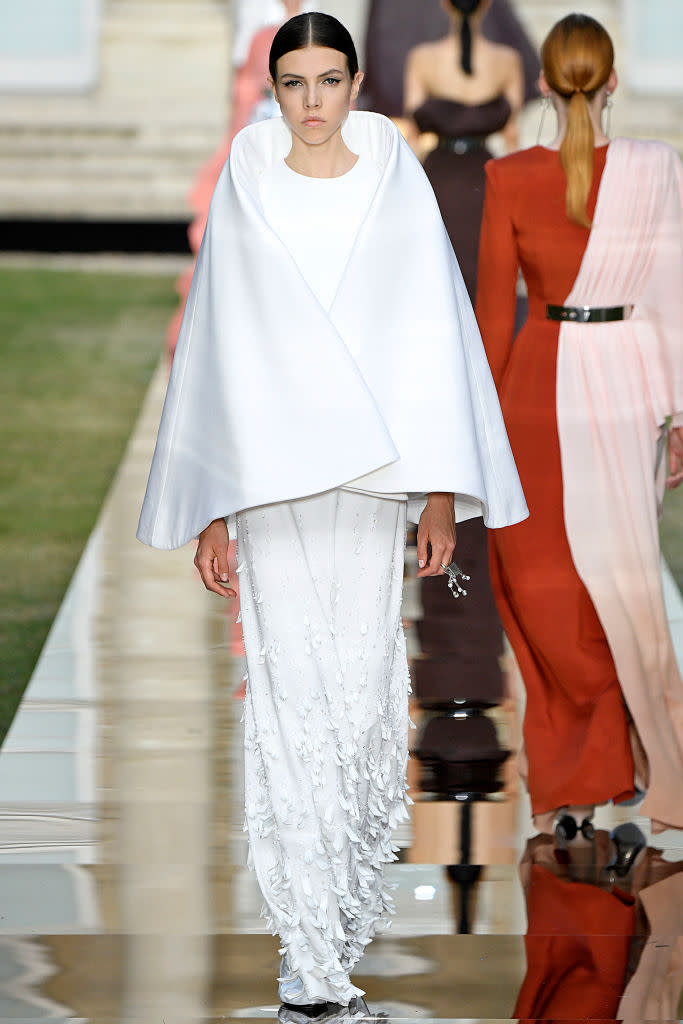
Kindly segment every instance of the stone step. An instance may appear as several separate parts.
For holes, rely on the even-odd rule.
[[[116,160],[176,160],[196,162],[206,153],[218,146],[220,138],[215,131],[186,130],[167,134],[159,133],[153,135],[139,130],[137,126],[121,126],[119,130],[84,132],[67,127],[53,126],[35,131],[14,130],[0,125],[0,161],[33,160],[37,158],[50,160],[79,159],[89,160],[99,157]]]
[[[218,21],[226,21],[230,19],[231,0],[155,0],[108,0],[103,21],[107,23],[145,24],[147,21],[160,27],[167,24],[182,23],[207,24]]]
[[[74,203],[77,204],[83,197],[84,191],[99,192],[115,191],[119,195],[133,188],[150,185],[168,190],[169,194],[181,194],[184,198],[193,181],[192,176],[170,170],[134,165],[127,174],[122,174],[112,177],[102,173],[84,174],[77,178],[48,174],[29,176],[19,172],[8,173],[4,172],[0,177],[0,192],[3,196],[12,195],[21,203],[22,199],[21,192],[31,190],[36,196],[44,191],[47,196],[57,191],[65,194],[71,189],[74,194]]]
[[[108,17],[102,27],[101,37],[105,43],[117,42],[121,40],[131,40],[140,45],[151,39],[156,47],[162,47],[183,40],[192,45],[200,41],[213,41],[217,34],[215,25],[198,22],[192,17],[185,20],[164,20],[161,24],[154,18],[144,19],[131,23],[129,19],[116,19]]]
[[[163,154],[146,158],[136,157],[124,153],[117,156],[106,157],[98,154],[92,154],[86,158],[76,155],[70,158],[51,158],[47,163],[49,179],[75,183],[90,179],[101,179],[111,186],[113,179],[133,180],[140,178],[173,178],[179,181],[185,181],[189,187],[197,171],[197,160],[188,154],[184,159],[164,159]],[[46,178],[46,164],[41,160],[28,160],[23,156],[12,160],[3,155],[0,159],[0,176],[4,183],[12,180],[27,182],[31,181],[44,182]]]
[[[188,182],[166,178],[145,180],[140,179],[79,183],[77,189],[72,182],[33,182],[6,180],[0,181],[0,217],[39,219],[125,219],[148,220],[189,220],[191,216],[186,199]]]
[[[185,219],[188,215],[186,196],[199,169],[221,142],[228,120],[229,74],[232,3],[228,0],[106,0],[101,6],[99,77],[92,93],[42,95],[26,93],[0,95],[0,216]]]
[[[223,128],[228,120],[228,103],[224,102],[200,106],[194,96],[166,96],[156,104],[145,97],[136,97],[132,91],[126,95],[118,94],[113,102],[83,103],[73,99],[69,102],[55,98],[47,107],[44,100],[28,95],[14,96],[0,94],[0,132],[7,127],[13,132],[24,131],[27,137],[33,130],[50,132],[61,130],[103,135],[133,127],[148,134],[187,131],[203,132],[217,123]]]
[[[167,18],[198,18],[207,19],[219,17],[228,18],[234,0],[192,0],[188,5],[188,0],[108,0],[107,7],[107,17],[119,15],[124,15],[129,18],[141,18],[148,14],[156,18],[160,16]]]

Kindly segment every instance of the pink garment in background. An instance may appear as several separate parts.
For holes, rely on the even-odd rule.
[[[268,59],[272,42],[279,26],[273,25],[259,30],[253,38],[246,63],[235,71],[233,94],[233,114],[228,134],[213,155],[201,168],[188,195],[188,203],[194,215],[188,230],[188,237],[195,257],[199,250],[206,225],[210,203],[217,180],[228,157],[234,136],[250,122],[257,106],[263,100],[268,76]],[[167,350],[172,359],[194,270],[194,263],[176,280],[176,288],[181,300],[178,308],[168,325],[166,335]]]
[[[646,913],[649,929],[647,940],[636,970],[625,990],[617,1012],[617,1019],[624,1024],[640,1024],[644,1021],[664,1021],[677,1019],[683,985],[683,875],[680,871],[640,891],[639,897]]]
[[[653,819],[653,828],[683,827],[683,686],[672,643],[662,594],[656,487],[658,441],[667,416],[680,414],[683,407],[683,195],[681,165],[672,149],[662,144],[619,139],[610,144],[592,231],[577,280],[565,304],[601,307],[634,304],[632,318],[610,324],[562,324],[557,365],[557,410],[564,484],[564,517],[573,560],[595,606],[610,645],[622,690],[649,762],[648,790],[641,812]]]

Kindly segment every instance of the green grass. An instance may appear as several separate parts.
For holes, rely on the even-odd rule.
[[[162,346],[165,324],[176,302],[171,278],[44,270],[0,269],[0,610],[0,742],[5,735],[118,464]]]
[[[171,278],[74,273],[61,271],[0,269],[0,648],[0,743],[4,737],[121,457],[161,347],[165,325],[176,303]],[[661,530],[663,550],[679,586],[683,589],[683,487],[667,494]]]

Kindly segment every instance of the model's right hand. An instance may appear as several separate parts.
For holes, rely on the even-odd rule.
[[[218,519],[210,523],[200,535],[194,563],[200,574],[205,588],[225,598],[236,597],[236,591],[226,585],[229,580],[228,557],[229,536],[225,519]]]

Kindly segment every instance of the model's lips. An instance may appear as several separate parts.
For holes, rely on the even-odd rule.
[[[308,118],[303,121],[303,125],[310,126],[316,126],[321,125],[325,123],[323,119],[317,118]]]

